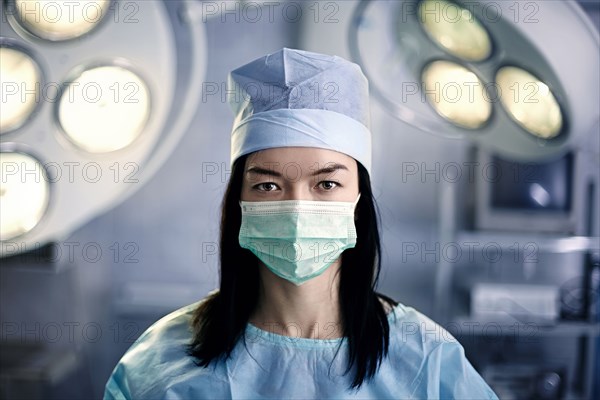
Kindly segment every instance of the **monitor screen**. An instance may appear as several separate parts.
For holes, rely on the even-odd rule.
[[[493,208],[504,209],[561,211],[568,212],[571,208],[571,196],[573,165],[573,155],[569,153],[560,159],[541,163],[520,163],[508,161],[496,156],[492,156],[491,172],[487,174],[491,187],[491,204]]]

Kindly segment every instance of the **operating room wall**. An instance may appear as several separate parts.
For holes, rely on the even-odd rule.
[[[150,182],[123,203],[91,221],[71,235],[61,246],[63,253],[54,269],[50,270],[41,266],[0,268],[0,307],[2,322],[28,328],[33,339],[37,328],[56,324],[61,328],[72,326],[73,336],[66,328],[60,337],[47,345],[73,349],[81,355],[80,364],[86,372],[77,382],[83,391],[100,398],[104,384],[116,362],[136,337],[157,318],[183,305],[199,300],[218,285],[218,244],[220,204],[229,172],[229,143],[232,115],[222,93],[228,71],[260,56],[284,47],[297,47],[302,44],[301,23],[287,21],[275,13],[275,18],[251,22],[231,16],[206,20],[208,47],[206,84],[215,84],[219,91],[212,95],[203,86],[203,98],[191,126],[171,156]],[[429,315],[433,312],[434,276],[437,258],[426,254],[405,258],[402,243],[414,243],[433,249],[438,240],[440,180],[440,167],[451,162],[464,163],[468,154],[468,144],[422,133],[390,117],[376,101],[372,99],[373,161],[373,187],[380,210],[383,247],[380,291]],[[92,243],[103,252],[101,257],[91,256],[84,251]],[[434,172],[406,175],[408,165]],[[326,44],[340,47],[339,55],[347,54],[344,42]],[[579,262],[566,256],[559,261],[564,264]]]

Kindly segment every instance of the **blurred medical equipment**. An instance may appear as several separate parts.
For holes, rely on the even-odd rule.
[[[586,136],[598,118],[600,107],[600,41],[596,30],[581,8],[574,2],[527,2],[409,0],[405,1],[362,1],[355,6],[347,43],[353,58],[361,65],[371,84],[371,92],[391,114],[406,123],[426,132],[447,137],[467,139],[488,150],[513,160],[533,161],[563,154],[568,150],[583,148]],[[569,30],[556,29],[558,25]],[[575,76],[586,79],[571,79]]]
[[[559,291],[557,287],[549,285],[509,284],[477,283],[471,288],[471,315],[480,320],[504,320],[513,318],[518,319],[522,318],[529,322],[551,322],[560,316],[559,299]]]
[[[535,399],[544,400],[555,400],[563,398],[565,391],[565,372],[563,367],[559,366],[554,367],[525,364],[510,364],[506,365],[493,365],[486,368],[483,373],[484,379],[492,385],[499,397],[503,400]]]
[[[77,1],[7,0],[0,5],[0,81],[1,85],[0,140],[0,253],[2,268],[57,272],[42,282],[60,290],[53,291],[44,287],[36,288],[47,303],[34,308],[46,311],[54,306],[59,314],[41,315],[30,324],[31,312],[17,323],[3,312],[18,309],[17,304],[3,304],[2,341],[0,345],[0,398],[85,398],[92,392],[93,378],[88,373],[97,366],[88,359],[89,344],[102,338],[101,325],[82,323],[76,305],[60,301],[82,289],[73,268],[57,271],[69,258],[56,252],[64,250],[64,240],[74,231],[98,215],[116,206],[146,183],[166,160],[187,129],[198,108],[206,63],[205,25],[190,19],[196,1],[143,1],[89,0]],[[16,291],[28,286],[19,280],[29,277],[26,273],[21,276],[10,275]],[[11,298],[24,300],[16,292]],[[81,326],[92,327],[82,334]]]
[[[2,116],[0,122],[1,191],[0,256],[8,256],[35,250],[49,242],[62,240],[78,227],[121,202],[146,183],[166,159],[186,130],[197,108],[206,60],[205,25],[189,20],[195,1],[168,2],[127,2],[103,0],[87,0],[83,2],[12,0],[3,3],[0,13],[0,48],[2,91]]]

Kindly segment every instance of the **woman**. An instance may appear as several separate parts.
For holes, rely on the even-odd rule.
[[[448,332],[416,311],[374,291],[380,270],[380,246],[375,205],[370,186],[371,144],[369,129],[368,84],[358,66],[341,58],[285,48],[231,72],[228,93],[236,118],[232,134],[232,172],[223,202],[220,245],[221,287],[203,300],[168,315],[149,328],[119,362],[107,384],[105,398],[455,398],[497,398],[465,358],[462,347]]]

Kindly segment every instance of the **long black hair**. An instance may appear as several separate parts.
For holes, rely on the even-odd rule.
[[[356,210],[357,241],[355,247],[343,251],[340,272],[339,298],[344,335],[348,342],[349,360],[347,372],[355,368],[351,389],[358,389],[364,381],[374,376],[383,358],[387,355],[389,342],[389,325],[385,310],[380,298],[392,306],[398,304],[393,300],[375,292],[380,270],[380,238],[378,228],[378,215],[372,193],[369,174],[361,164],[357,162],[358,170],[360,198]],[[220,290],[214,292],[199,304],[192,319],[193,339],[187,352],[196,359],[197,365],[204,367],[220,357],[229,357],[238,340],[242,337],[249,319],[257,304],[259,291],[259,266],[257,257],[239,245],[238,236],[241,223],[241,210],[239,204],[246,160],[247,156],[242,156],[234,163],[222,205],[220,248]]]

